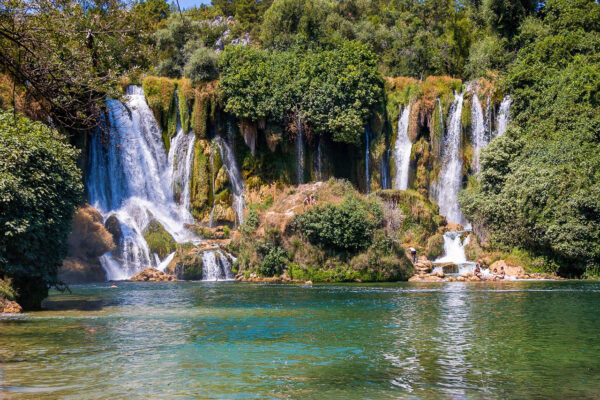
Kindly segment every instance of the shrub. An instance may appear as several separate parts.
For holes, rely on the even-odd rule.
[[[243,225],[240,229],[243,233],[250,234],[252,233],[258,228],[260,221],[258,213],[255,209],[250,209],[247,214],[246,218]]]
[[[288,261],[287,257],[287,253],[284,248],[268,243],[259,247],[258,252],[264,254],[263,259],[258,268],[259,274],[269,277],[272,276],[281,275]]]
[[[200,47],[194,51],[185,65],[184,72],[185,77],[190,79],[195,84],[204,81],[209,81],[218,78],[217,60],[217,56],[214,51],[204,47]]]
[[[345,252],[354,253],[366,249],[370,244],[374,232],[382,223],[382,211],[377,203],[363,200],[354,195],[348,195],[341,204],[331,204],[319,205],[302,214],[296,216],[293,222],[294,229],[298,231],[312,243],[326,249],[331,249],[338,252]]]
[[[42,124],[9,112],[0,112],[0,224],[2,231],[0,238],[0,276],[12,277],[14,288],[18,291],[17,301],[26,309],[39,308],[43,299],[47,296],[49,287],[57,285],[57,273],[67,252],[67,239],[75,209],[82,199],[83,186],[81,182],[81,171],[75,166],[79,152],[67,143],[63,136]]]
[[[432,236],[428,239],[426,251],[427,259],[434,260],[441,256],[443,252],[443,246],[444,242],[443,239],[443,235],[439,234],[435,234],[437,235]]]

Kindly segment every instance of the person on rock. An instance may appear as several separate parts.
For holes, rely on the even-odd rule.
[[[474,272],[474,276],[478,278],[482,279],[483,275],[482,276],[482,271],[481,271],[479,263],[477,263]]]
[[[505,271],[503,266],[501,266],[499,275],[499,279],[504,279],[505,277]]]
[[[410,246],[410,251],[413,263],[416,263],[418,261],[417,256],[417,252],[415,248],[411,247]]]

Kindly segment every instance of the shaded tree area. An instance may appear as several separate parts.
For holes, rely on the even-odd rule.
[[[590,0],[552,0],[546,2],[542,18],[530,18],[524,21],[514,39],[522,45],[516,58],[508,68],[505,79],[506,90],[514,97],[513,121],[506,135],[493,141],[482,155],[482,170],[479,181],[473,179],[469,188],[461,193],[460,202],[466,216],[490,232],[491,240],[504,247],[519,247],[546,258],[545,265],[566,275],[581,275],[597,276],[600,272],[600,20],[600,4]]]

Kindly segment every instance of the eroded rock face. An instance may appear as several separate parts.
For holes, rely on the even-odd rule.
[[[130,281],[136,281],[141,282],[143,281],[152,282],[177,281],[177,278],[173,275],[168,274],[158,270],[152,267],[149,267],[130,278]]]
[[[58,279],[66,283],[80,283],[101,282],[106,281],[106,274],[99,261],[99,257],[106,253],[115,249],[115,241],[112,234],[107,230],[103,224],[102,217],[98,211],[88,204],[79,207],[73,218],[72,225],[72,230],[68,240],[69,249],[68,256],[63,262],[58,274]]]

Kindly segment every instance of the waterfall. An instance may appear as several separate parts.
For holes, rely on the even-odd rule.
[[[383,154],[380,164],[381,176],[381,188],[384,189],[390,189],[391,187],[389,180],[389,149],[387,149]]]
[[[497,118],[496,129],[496,136],[502,136],[506,131],[509,120],[509,111],[512,101],[511,96],[506,96],[501,102]]]
[[[215,173],[214,160],[213,149],[213,145],[211,142],[210,147],[209,159],[211,171],[211,180],[212,198],[212,202],[213,202],[211,210],[209,217],[209,227],[212,228],[214,223],[215,200]]]
[[[226,140],[217,135],[216,139],[222,160],[230,183],[231,183],[233,194],[233,202],[232,206],[235,213],[236,221],[237,226],[243,224],[243,212],[245,204],[244,195],[245,185],[238,167],[231,144]]]
[[[210,250],[202,252],[202,262],[203,260],[202,269],[202,280],[207,281],[229,280],[233,280],[234,276],[231,270],[231,261],[219,250]]]
[[[395,189],[404,190],[408,188],[409,169],[412,144],[408,134],[410,110],[410,104],[403,111],[400,107],[400,113],[398,121],[398,127],[394,149],[395,173],[393,185]]]
[[[194,133],[185,133],[182,127],[179,124],[176,136],[171,141],[170,149],[168,157],[168,162],[172,172],[172,190],[175,195],[175,199],[185,210],[189,210],[190,206],[190,187],[191,171],[196,137]]]
[[[462,160],[460,152],[461,148],[461,134],[462,122],[461,118],[464,93],[459,94],[455,92],[455,99],[451,107],[446,131],[444,133],[442,153],[442,165],[439,178],[434,187],[434,197],[440,208],[440,214],[445,215],[448,221],[465,225],[466,222],[458,203],[457,196],[462,186]]]
[[[196,237],[185,228],[184,224],[193,221],[185,203],[189,201],[189,167],[176,160],[190,160],[189,154],[194,138],[179,129],[176,137],[172,139],[171,154],[166,154],[160,129],[145,99],[143,91],[140,86],[128,86],[125,104],[115,100],[107,100],[108,126],[111,132],[110,143],[104,144],[99,134],[92,137],[90,144],[87,183],[90,203],[106,218],[114,214],[119,222],[122,234],[118,249],[101,257],[101,262],[110,280],[126,279],[147,266],[157,266],[157,258],[153,256],[141,233],[152,219],[156,219],[177,242],[197,241]],[[181,206],[174,200],[173,187],[181,185]]]
[[[459,264],[467,262],[464,247],[469,243],[470,235],[463,241],[461,237],[462,231],[450,231],[452,232],[447,232],[443,235],[444,247],[444,251],[443,256],[435,260],[435,263],[446,263],[450,262],[458,265]]]
[[[367,127],[366,129],[365,127],[366,148],[365,153],[365,164],[366,186],[366,193],[369,194],[370,192],[370,133]]]
[[[479,159],[481,150],[486,147],[489,142],[486,133],[486,126],[482,107],[476,93],[473,92],[471,108],[472,122],[471,137],[471,141],[473,148],[473,167],[476,174],[480,171],[480,166]]]
[[[296,120],[298,133],[296,138],[297,160],[297,166],[298,184],[304,183],[304,159],[303,136],[303,132],[300,117],[298,113]]]

